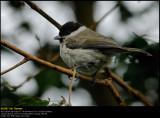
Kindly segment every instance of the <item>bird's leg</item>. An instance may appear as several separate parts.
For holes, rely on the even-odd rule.
[[[75,81],[77,81],[79,77],[79,73],[76,71],[76,77],[75,75],[76,79]],[[76,70],[80,67],[82,67],[82,65],[77,66],[75,68]],[[72,76],[68,75],[68,77],[71,81],[70,77]],[[73,69],[69,69],[72,70],[73,72]]]
[[[79,74],[76,70],[76,74],[75,77],[78,78],[74,81],[77,81],[78,80],[79,76]],[[72,76],[68,75],[69,80],[71,80],[70,77]],[[72,70],[73,72],[73,69],[69,69]]]
[[[93,86],[96,82],[96,75],[99,69],[92,75],[93,82],[92,80],[91,86]]]
[[[92,80],[91,86],[93,86],[96,82],[96,76],[99,71],[101,68],[101,66],[99,67],[98,68],[94,74],[92,76],[93,82]],[[101,60],[100,64],[103,63],[105,63]]]

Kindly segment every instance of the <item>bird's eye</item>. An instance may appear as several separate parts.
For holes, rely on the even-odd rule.
[[[70,34],[71,32],[70,31],[66,31],[66,34]]]

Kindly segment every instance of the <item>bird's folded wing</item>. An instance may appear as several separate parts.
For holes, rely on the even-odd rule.
[[[117,49],[124,50],[124,48],[119,45],[113,40],[111,39],[98,34],[99,35],[93,35],[95,36],[84,34],[82,35],[78,35],[74,37],[67,39],[67,41],[66,46],[71,49],[79,49],[77,48],[86,49]]]

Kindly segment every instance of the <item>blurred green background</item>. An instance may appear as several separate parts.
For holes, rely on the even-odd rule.
[[[135,1],[129,2],[121,2],[120,6],[98,25],[96,31],[113,39],[123,46],[139,48],[147,51],[153,55],[151,58],[144,55],[134,54],[122,54],[114,57],[112,62],[109,66],[113,72],[124,80],[129,85],[143,93],[147,99],[149,99],[155,106],[159,105],[159,1]],[[49,61],[59,52],[59,42],[52,39],[58,34],[58,30],[44,18],[26,4],[22,2],[8,1],[1,1],[1,39],[5,40],[25,51],[42,59]],[[27,97],[38,97],[44,100],[50,100],[50,104],[58,102],[62,100],[61,96],[63,96],[68,103],[69,87],[70,81],[67,76],[56,71],[46,68],[36,76],[22,86],[16,89],[9,87],[9,85],[13,86],[17,86],[24,82],[28,77],[37,73],[43,66],[31,61],[1,76],[1,106],[8,106],[17,105],[22,98]],[[69,21],[77,21],[89,27],[91,25],[98,20],[117,3],[114,1],[61,1],[34,1],[37,5],[53,18],[61,24],[63,24]],[[91,86],[88,82],[81,80],[76,80],[73,85],[73,89],[71,99],[72,106],[118,106],[117,102],[108,88],[97,85]],[[5,70],[21,61],[23,57],[10,50],[1,46],[1,71]],[[144,104],[132,95],[127,92],[118,85],[113,82],[120,95],[124,100],[128,106],[144,106]],[[59,58],[51,63],[67,68],[66,64]],[[97,77],[104,78],[100,73]]]

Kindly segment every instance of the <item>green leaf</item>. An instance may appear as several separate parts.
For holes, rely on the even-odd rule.
[[[35,97],[26,97],[24,98],[23,98],[19,100],[19,104],[16,106],[47,106],[49,103],[49,101],[40,99],[41,98]]]

